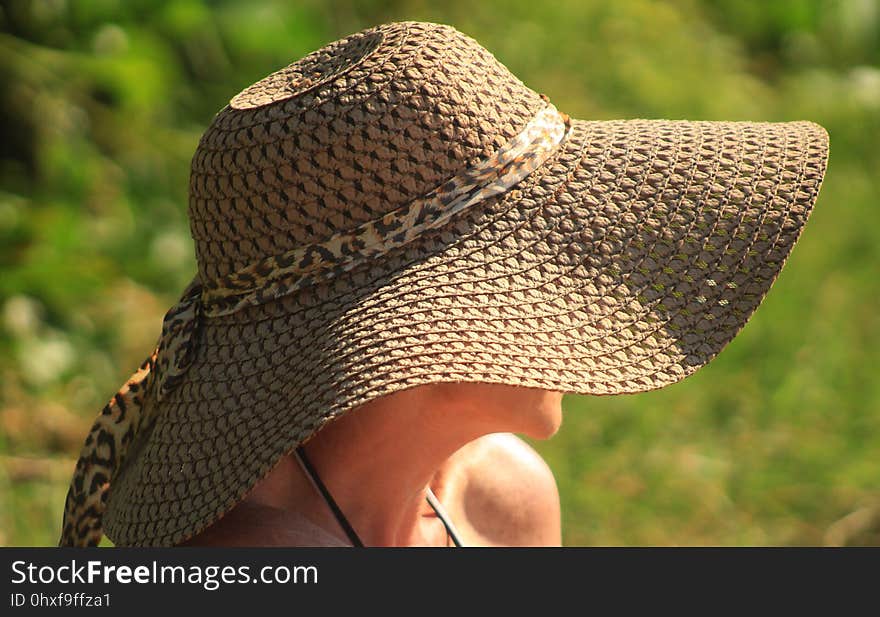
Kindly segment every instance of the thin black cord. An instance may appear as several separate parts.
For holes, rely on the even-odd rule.
[[[320,492],[337,519],[337,521],[348,537],[354,547],[364,547],[364,545],[323,482],[306,455],[303,446],[299,446],[295,451],[303,467],[316,487]],[[453,543],[456,547],[462,547],[462,542],[455,529],[447,519],[448,515],[429,487],[426,499],[441,521],[446,529],[448,538],[452,539]]]
[[[426,498],[428,502],[434,510],[443,524],[447,532],[447,536],[451,539],[456,547],[462,547],[462,542],[457,533],[457,531],[452,525],[445,510],[430,488],[428,488]]]
[[[338,522],[348,537],[354,547],[364,547],[364,545],[351,525],[335,501],[327,488],[321,480],[312,464],[306,456],[303,447],[299,446],[296,451],[304,467],[314,483],[323,496],[336,517]]]

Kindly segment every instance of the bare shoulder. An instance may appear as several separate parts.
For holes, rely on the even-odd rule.
[[[269,546],[316,547],[347,546],[345,543],[316,525],[301,514],[247,501],[243,501],[207,529],[184,543],[185,546],[236,546],[259,547]]]
[[[462,448],[451,458],[450,489],[454,496],[454,508],[463,534],[489,545],[518,546],[561,545],[559,494],[553,473],[540,455],[523,440],[509,433],[498,433],[481,437]]]

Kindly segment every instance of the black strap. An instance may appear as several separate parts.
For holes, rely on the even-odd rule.
[[[446,529],[448,536],[452,539],[453,543],[456,547],[461,547],[462,543],[457,531],[449,519],[447,514],[432,490],[428,488],[426,498],[428,502],[434,510]]]
[[[314,467],[306,456],[303,446],[298,446],[296,452],[305,470],[327,503],[342,528],[354,547],[364,547],[363,543],[335,501],[327,488],[321,480]],[[445,511],[429,488],[426,499],[443,524],[449,536],[457,548],[462,546],[461,540],[454,527],[448,519]]]
[[[314,483],[322,495],[348,537],[354,547],[364,547],[364,545],[355,531],[344,515],[341,510],[324,484],[319,477],[315,469],[305,454],[304,448],[300,445],[296,451],[304,467]]]

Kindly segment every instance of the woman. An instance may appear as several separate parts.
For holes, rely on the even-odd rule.
[[[378,398],[327,426],[307,444],[308,460],[314,464],[362,544],[370,546],[445,546],[460,543],[471,546],[560,545],[559,495],[551,471],[535,451],[506,430],[544,439],[554,433],[561,420],[561,394],[541,390],[490,384],[428,384]],[[296,546],[342,546],[359,540],[346,538],[346,531],[293,455],[288,455],[264,478],[232,512],[187,543],[191,545]],[[429,488],[442,505],[440,517],[425,497]]]
[[[611,394],[652,390],[683,379],[711,360],[745,324],[777,276],[813,207],[825,168],[828,135],[816,124],[637,121],[593,122],[571,119],[519,81],[483,47],[448,26],[408,22],[379,26],[330,44],[242,91],[214,118],[192,160],[189,212],[199,268],[196,278],[166,316],[157,349],[105,408],[88,436],[69,490],[61,544],[95,545],[104,531],[118,544],[446,545],[450,544],[559,544],[558,496],[551,474],[536,454],[507,432],[548,438],[560,423],[560,393]]]

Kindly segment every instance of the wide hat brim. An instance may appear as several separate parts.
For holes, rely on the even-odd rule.
[[[376,397],[421,384],[440,382],[488,382],[583,394],[633,393],[656,389],[683,379],[715,357],[746,323],[775,280],[801,232],[817,196],[826,165],[829,138],[823,128],[810,122],[778,123],[574,120],[556,154],[515,188],[461,214],[444,227],[351,272],[283,298],[230,315],[202,320],[192,364],[180,385],[157,405],[154,424],[139,435],[111,490],[105,522],[106,534],[118,545],[174,545],[198,533],[231,509],[286,453],[315,434],[324,423]]]

